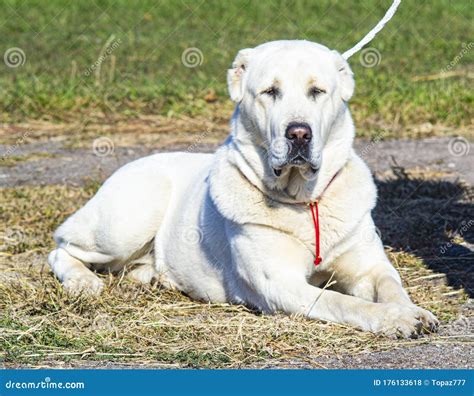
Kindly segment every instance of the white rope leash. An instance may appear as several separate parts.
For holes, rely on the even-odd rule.
[[[359,51],[375,37],[383,28],[387,22],[389,22],[395,13],[398,7],[402,0],[394,0],[392,4],[384,16],[371,31],[364,36],[363,39],[358,42],[355,46],[348,50],[343,53],[342,56],[346,60]]]

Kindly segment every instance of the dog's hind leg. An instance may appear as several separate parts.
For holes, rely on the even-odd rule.
[[[103,281],[89,269],[87,264],[69,254],[68,251],[62,248],[57,248],[50,253],[48,257],[48,261],[53,271],[62,283],[65,289],[72,294],[79,294],[83,292],[86,294],[96,294],[100,293],[103,287]]]
[[[59,227],[54,236],[57,247],[49,256],[49,265],[70,293],[98,293],[102,288],[102,282],[92,271],[101,271],[115,273],[120,272],[127,265],[151,263],[150,257],[154,239],[162,222],[170,199],[171,187],[170,181],[161,170],[155,155],[133,162],[122,168],[109,178],[92,199],[82,208],[70,217]],[[145,273],[141,273],[140,279],[145,279]]]
[[[103,281],[92,270],[106,270],[113,272],[121,268],[123,265],[118,257],[111,254],[102,253],[100,248],[97,245],[86,242],[95,234],[92,229],[85,229],[77,226],[80,221],[74,221],[83,218],[81,210],[71,218],[72,221],[67,222],[60,227],[56,233],[55,237],[58,247],[49,254],[48,259],[49,264],[52,270],[62,283],[64,288],[71,294],[78,294],[82,293],[91,295],[100,293],[103,288]]]

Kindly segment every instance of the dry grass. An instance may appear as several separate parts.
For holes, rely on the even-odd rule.
[[[13,167],[23,162],[41,160],[39,159],[48,158],[53,158],[56,156],[53,154],[49,153],[45,153],[37,152],[39,153],[34,153],[29,155],[25,155],[17,156],[13,155],[7,156],[1,159],[0,162],[1,166],[6,167]]]
[[[31,120],[20,123],[12,124],[5,123],[0,125],[0,143],[10,147],[27,143],[56,141],[65,142],[66,146],[77,148],[91,145],[89,141],[102,136],[112,137],[117,147],[136,146],[146,144],[161,147],[182,142],[194,142],[197,135],[201,143],[210,144],[223,141],[229,133],[229,124],[233,109],[233,104],[224,104],[212,104],[204,115],[188,117],[141,115],[134,118],[126,117],[117,114],[109,115],[99,112],[89,113],[67,118],[60,122],[49,120]],[[433,124],[429,122],[405,126],[397,119],[387,122],[383,118],[375,116],[371,118],[355,119],[357,127],[357,136],[365,138],[390,139],[416,139],[434,136],[458,136],[472,137],[474,133],[474,126],[469,124],[461,127],[452,127],[440,124]]]
[[[179,117],[151,116],[141,115],[131,119],[118,115],[108,116],[102,113],[92,113],[58,122],[47,120],[35,120],[14,124],[0,124],[0,144],[4,144],[10,147],[27,143],[57,141],[64,142],[71,147],[81,147],[92,139],[102,136],[111,136],[119,146],[125,146],[145,144],[153,144],[158,146],[173,143],[173,138],[193,134],[194,140],[199,136],[206,142],[217,135],[222,140],[229,134],[229,121],[232,114],[232,107],[214,107],[206,116],[187,117],[183,116]]]
[[[93,194],[98,184],[92,183],[82,188],[57,186],[27,187],[0,190],[0,221],[9,227],[0,237],[3,242],[0,255],[0,352],[5,365],[56,365],[79,360],[101,360],[105,362],[194,367],[239,367],[266,366],[280,363],[301,362],[319,367],[312,358],[390,349],[400,346],[398,342],[343,326],[281,315],[271,316],[260,315],[240,306],[212,305],[195,302],[177,292],[164,290],[159,285],[145,286],[134,284],[124,278],[104,275],[107,285],[105,292],[98,298],[73,298],[66,295],[46,265],[46,254],[52,243],[51,234],[55,227]],[[401,274],[408,290],[416,303],[433,311],[444,322],[456,317],[466,295],[456,292],[439,281],[415,254],[388,248],[388,253]],[[440,336],[432,335],[416,342],[431,342],[433,337],[439,341]]]

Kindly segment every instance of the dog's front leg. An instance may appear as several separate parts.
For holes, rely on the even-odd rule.
[[[398,333],[408,337],[416,333],[422,325],[413,307],[396,304],[381,304],[329,290],[324,290],[310,285],[307,280],[311,269],[312,257],[310,253],[301,243],[290,236],[270,228],[256,225],[241,225],[228,224],[227,233],[231,246],[234,271],[237,279],[232,287],[240,300],[269,313],[282,312],[302,315],[312,318],[353,325],[367,331],[380,332],[392,335]]]
[[[368,215],[355,233],[353,239],[353,244],[351,248],[335,260],[331,267],[335,274],[336,280],[336,290],[373,302],[396,304],[411,307],[418,311],[418,316],[426,329],[434,330],[437,326],[439,321],[430,312],[414,305],[403,287],[399,274],[387,258],[380,238],[377,234],[371,217]]]

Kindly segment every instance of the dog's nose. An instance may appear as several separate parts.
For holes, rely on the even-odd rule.
[[[305,123],[292,122],[287,126],[285,135],[287,139],[291,141],[297,145],[301,145],[306,144],[310,142],[312,137],[312,131],[309,125]]]

